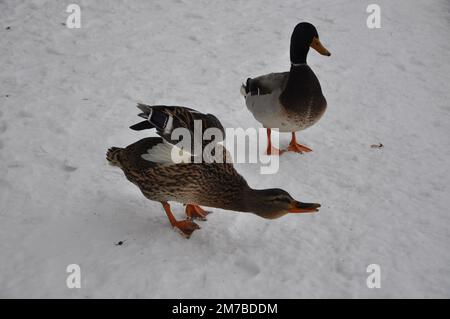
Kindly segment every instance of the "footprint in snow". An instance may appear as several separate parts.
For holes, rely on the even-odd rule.
[[[235,265],[239,268],[240,268],[246,273],[250,276],[253,277],[259,274],[261,270],[260,270],[259,266],[250,260],[246,258],[240,258],[235,261]]]

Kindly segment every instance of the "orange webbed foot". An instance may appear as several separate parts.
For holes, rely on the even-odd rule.
[[[299,153],[307,152],[311,152],[313,150],[303,145],[297,143],[296,138],[295,132],[292,133],[292,138],[288,148],[288,151]]]
[[[313,150],[303,145],[299,144],[295,142],[293,144],[292,142],[289,144],[288,151],[299,153],[307,152],[311,152]]]
[[[187,204],[186,207],[186,214],[189,220],[195,219],[199,219],[203,221],[205,221],[207,220],[206,216],[211,213],[211,212],[203,210],[200,206],[191,204]]]
[[[176,228],[181,232],[181,234],[187,238],[190,238],[191,235],[195,230],[200,229],[200,226],[198,225],[194,222],[190,220],[180,220],[182,221],[177,221],[174,226]]]
[[[177,228],[184,237],[189,238],[194,231],[198,229],[200,229],[199,225],[190,220],[186,220],[178,221],[174,216],[170,208],[170,205],[166,202],[161,202],[169,220],[171,224],[174,228]]]

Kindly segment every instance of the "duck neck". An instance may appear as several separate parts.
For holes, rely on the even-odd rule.
[[[296,64],[291,64],[291,66],[289,74],[288,84],[294,82],[300,78],[303,73],[304,67],[307,66],[307,63],[294,63]]]
[[[309,52],[309,47],[307,47],[306,50],[302,51],[296,51],[295,53],[291,53],[291,66],[302,65],[307,64],[307,56]]]
[[[245,182],[244,184],[240,185],[237,187],[231,187],[232,189],[224,187],[224,189],[220,191],[222,194],[220,204],[209,204],[203,203],[203,205],[208,206],[217,207],[222,209],[235,211],[246,212],[254,212],[258,202],[258,198],[257,191],[249,187]]]
[[[280,101],[283,106],[288,108],[291,107],[295,107],[299,92],[298,88],[299,84],[304,81],[304,69],[307,64],[305,63],[293,63],[291,66],[288,79],[285,87],[280,97]]]
[[[248,212],[256,213],[261,210],[261,206],[264,201],[265,194],[266,190],[259,190],[248,187],[244,190],[242,194],[243,196],[243,211]]]

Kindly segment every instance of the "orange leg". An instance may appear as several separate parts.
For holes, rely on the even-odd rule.
[[[186,238],[189,238],[194,231],[201,228],[198,225],[192,221],[188,220],[177,221],[173,215],[171,211],[170,206],[167,202],[162,202],[163,207],[172,226],[178,228]]]
[[[310,152],[313,150],[303,145],[297,143],[296,138],[295,132],[292,132],[292,138],[288,148],[288,151],[297,152],[297,153]]]
[[[203,210],[200,206],[192,204],[188,204],[186,205],[186,209],[185,211],[188,218],[189,220],[196,219],[196,218],[201,220],[206,221],[207,219],[206,217],[210,212]]]
[[[272,146],[271,139],[271,129],[267,128],[268,145],[267,148],[266,154],[269,155],[280,155],[284,153],[286,151],[280,150]]]

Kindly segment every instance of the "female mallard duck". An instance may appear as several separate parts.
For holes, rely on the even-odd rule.
[[[245,97],[247,107],[257,120],[267,129],[268,141],[267,154],[279,154],[283,152],[271,146],[271,128],[278,128],[280,132],[291,132],[293,137],[287,150],[301,153],[311,151],[311,149],[297,143],[295,132],[309,127],[316,123],[325,112],[327,104],[322,92],[320,84],[316,76],[306,62],[310,46],[323,55],[330,56],[329,51],[320,43],[318,33],[315,27],[311,23],[302,22],[296,26],[291,37],[290,52],[291,67],[289,72],[266,74],[253,79],[249,78],[246,83],[242,85],[241,92]]]
[[[223,155],[222,162],[197,163],[197,161],[188,161],[176,164],[172,159],[172,150],[173,146],[160,137],[152,137],[143,139],[124,148],[111,147],[108,151],[106,157],[110,163],[121,168],[128,180],[137,185],[145,197],[151,200],[158,201],[162,204],[172,226],[177,228],[188,238],[199,226],[191,220],[197,218],[205,220],[207,213],[199,205],[243,212],[251,212],[261,217],[271,219],[278,218],[288,213],[316,212],[321,205],[313,203],[304,203],[294,200],[286,191],[279,189],[256,190],[250,187],[242,176],[234,169],[233,164],[226,160],[229,155],[225,148],[221,144],[217,144],[216,150]],[[186,205],[187,220],[176,220],[171,211],[168,201],[175,201]],[[222,127],[219,121],[213,125]]]
[[[188,238],[199,226],[191,219],[198,218],[205,220],[207,213],[199,205],[243,212],[250,212],[262,217],[270,219],[278,218],[288,213],[316,212],[321,204],[297,202],[286,191],[279,189],[272,189],[256,190],[250,187],[245,180],[234,168],[232,163],[172,163],[170,156],[172,146],[159,137],[150,137],[138,141],[124,148],[111,147],[107,153],[107,160],[112,164],[121,168],[128,180],[137,185],[145,197],[161,203],[172,226],[177,228]],[[168,201],[175,201],[186,205],[187,220],[177,220],[172,213]]]

